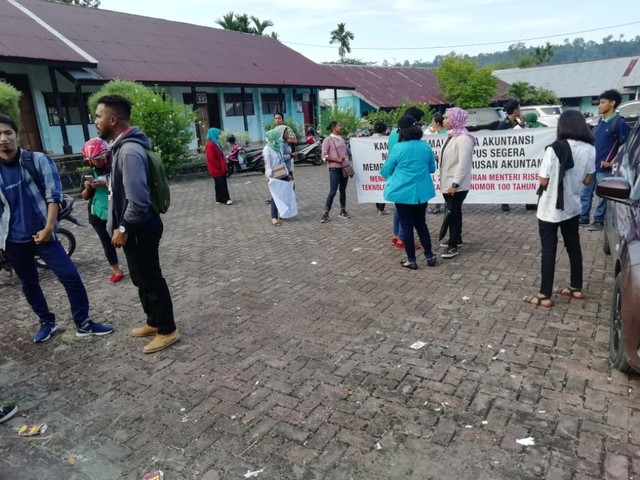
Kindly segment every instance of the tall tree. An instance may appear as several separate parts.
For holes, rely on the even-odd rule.
[[[548,63],[552,59],[555,53],[552,45],[548,42],[543,46],[536,47],[534,52],[534,56],[536,60],[536,64],[541,65],[539,64]]]
[[[79,5],[92,8],[98,8],[100,5],[100,0],[50,0],[48,1],[53,1],[57,3],[71,4],[75,5]]]
[[[240,14],[233,12],[229,12],[214,22],[219,25],[224,29],[228,30],[264,36],[266,35],[265,30],[275,24],[270,20],[265,20],[263,21],[254,16],[250,16],[247,14]],[[272,31],[270,35],[273,38],[278,39],[278,34]]]
[[[336,29],[330,32],[330,44],[338,43],[339,47],[338,48],[339,55],[342,63],[344,63],[344,58],[346,53],[351,53],[350,41],[354,40],[354,34],[346,29],[346,23],[339,23]]]
[[[270,27],[273,27],[274,23],[270,20],[266,20],[262,21],[258,18],[254,16],[250,16],[252,23],[253,21],[254,28],[253,26],[254,32],[251,33],[254,33],[258,35],[264,35],[265,30]]]
[[[460,108],[471,108],[488,107],[493,101],[493,97],[497,94],[498,79],[492,75],[491,71],[488,67],[478,68],[476,62],[470,59],[461,58],[453,55],[445,58],[436,71],[436,78],[440,89],[444,94],[448,102]]]

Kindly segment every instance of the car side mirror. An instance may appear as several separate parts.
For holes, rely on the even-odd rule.
[[[606,178],[600,181],[596,186],[596,195],[602,198],[621,203],[627,204],[630,197],[631,185],[623,178],[614,177],[612,178]]]

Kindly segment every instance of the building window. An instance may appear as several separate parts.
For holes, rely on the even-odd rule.
[[[78,101],[76,93],[60,93],[62,105],[62,110],[64,121],[66,125],[75,125],[82,124],[81,110]],[[53,93],[43,93],[48,120],[50,126],[59,126],[60,122],[55,97]],[[90,94],[86,93],[83,93],[83,98],[86,106]],[[89,117],[86,122],[92,122]]]
[[[243,116],[242,94],[237,93],[224,93],[224,98],[226,117]],[[253,116],[254,114],[253,94],[244,94],[244,99],[247,116]]]
[[[261,96],[261,101],[263,114],[273,114],[279,112],[283,114],[286,113],[286,104],[284,101],[284,95],[279,94],[275,93],[262,93]]]

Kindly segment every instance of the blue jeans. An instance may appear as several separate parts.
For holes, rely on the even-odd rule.
[[[414,227],[415,228],[425,253],[426,258],[431,258],[433,255],[430,235],[426,223],[426,213],[427,203],[419,204],[405,204],[395,203],[399,215],[402,231],[406,233],[406,237],[404,240],[406,256],[409,262],[416,262],[415,249],[413,234]]]
[[[34,258],[35,254],[43,260],[56,276],[65,289],[68,297],[74,322],[79,326],[89,318],[89,300],[80,276],[75,266],[66,253],[61,243],[53,237],[49,242],[38,245],[32,241],[27,243],[7,243],[5,252],[9,261],[21,282],[23,292],[29,304],[41,323],[55,322],[55,315],[50,312],[39,281],[39,276]]]
[[[346,190],[348,182],[348,177],[344,177],[342,173],[342,168],[329,168],[330,184],[330,190],[326,200],[325,209],[326,213],[330,211],[336,194],[339,188],[340,195],[339,200],[341,209],[346,209]]]
[[[397,208],[394,210],[393,219],[393,235],[395,235],[399,240],[403,240],[402,227],[401,228],[400,217]]]
[[[590,211],[591,211],[593,195],[595,190],[596,184],[603,179],[611,176],[611,170],[607,170],[605,171],[597,172],[589,185],[583,185],[581,193],[581,207],[580,220],[584,220],[588,221],[590,218]],[[606,203],[605,199],[599,198],[594,215],[594,221],[604,221],[606,210]]]

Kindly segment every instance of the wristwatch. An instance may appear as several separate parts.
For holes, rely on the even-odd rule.
[[[452,187],[456,189],[459,187],[459,184],[455,183],[452,183]]]
[[[119,229],[119,232],[124,234],[125,232],[126,234],[126,230],[125,226],[121,225],[120,224],[118,231]]]

